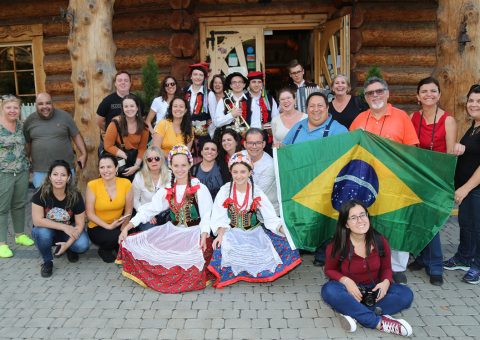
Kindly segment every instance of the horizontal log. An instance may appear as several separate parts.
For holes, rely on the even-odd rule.
[[[62,74],[60,75],[47,76],[46,83],[45,82],[46,91],[52,95],[52,96],[57,95],[73,94],[74,88],[72,83],[70,80],[70,74]]]
[[[168,48],[169,43],[171,34],[171,30],[151,30],[153,31],[125,32],[114,33],[114,41],[116,45],[118,50],[137,48],[140,46],[147,47]]]
[[[435,48],[378,48],[363,48],[351,58],[355,59],[357,66],[368,66],[372,65],[383,66],[398,66],[402,65],[409,66],[415,66],[434,67],[436,64],[436,53]]]
[[[191,0],[169,0],[169,3],[172,9],[180,10],[181,9],[187,9],[193,6],[193,1]]]
[[[4,3],[0,12],[0,23],[2,20],[13,19],[17,18],[20,16],[23,18],[29,18],[27,17],[37,18],[42,16],[46,16],[51,17],[60,15],[60,9],[68,9],[68,0],[55,0],[43,1],[33,0],[31,1],[9,1],[8,4]]]
[[[120,14],[115,13],[112,24],[114,33],[120,32],[124,32],[156,30],[160,30],[165,29],[170,30],[170,21],[171,11],[161,10],[153,10],[148,12],[131,12]],[[44,37],[68,36],[69,32],[69,27],[68,23],[62,22],[49,22],[44,24],[43,28],[44,30]]]
[[[373,3],[368,3],[360,2],[356,8],[364,11],[364,16],[365,22],[429,22],[436,21],[436,4],[423,1],[417,1],[409,5],[403,4],[395,3],[387,4],[383,3],[380,5]]]
[[[189,59],[191,60],[179,60],[172,64],[171,71],[172,76],[176,78],[178,82],[179,81],[187,81],[188,79],[189,69],[189,65],[193,63],[193,60]]]
[[[50,37],[43,40],[43,48],[45,55],[54,54],[60,54],[69,53],[67,45],[68,37],[66,36],[60,36],[58,37]]]
[[[115,13],[130,12],[133,10],[138,10],[153,9],[157,10],[162,9],[171,9],[170,5],[167,0],[115,0],[114,9]]]
[[[255,22],[255,17],[251,14],[268,15],[278,15],[324,13],[330,15],[336,10],[333,4],[326,3],[322,1],[313,0],[299,1],[284,1],[281,3],[277,2],[265,4],[258,3],[258,0],[250,1],[238,0],[240,1],[228,1],[228,3],[218,3],[218,1],[213,1],[203,4],[197,4],[195,11],[195,16],[200,17],[248,16],[252,18],[252,22]]]
[[[368,47],[388,46],[393,47],[435,47],[437,42],[437,30],[434,23],[422,24],[419,25],[415,24],[406,25],[398,24],[385,24],[378,23],[366,25],[362,28],[362,34],[363,46]]]
[[[350,53],[353,54],[357,53],[361,49],[363,41],[362,37],[362,33],[361,29],[353,29],[353,27],[350,31]]]
[[[384,79],[386,80],[389,85],[416,85],[422,79],[431,75],[433,71],[433,68],[417,67],[381,67],[380,70]],[[360,67],[353,70],[352,72],[355,73],[356,78],[360,84],[364,83],[369,67]]]
[[[193,31],[195,27],[195,21],[193,16],[185,10],[174,10],[172,13],[170,20],[170,27],[174,30],[182,30]]]
[[[140,70],[145,63],[149,55],[153,55],[156,62],[159,67],[170,67],[172,63],[174,63],[176,59],[170,53],[167,48],[158,47],[160,48],[153,47],[155,48],[141,48],[117,50],[117,53],[115,57],[115,64],[117,69],[129,69]],[[71,62],[69,54],[65,53],[66,54],[58,54],[46,55],[44,59],[44,69],[47,76],[62,74],[71,74]]]

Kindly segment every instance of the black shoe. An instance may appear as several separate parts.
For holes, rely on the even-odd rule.
[[[313,264],[315,266],[320,267],[325,265],[325,262],[322,260],[314,259]]]
[[[51,261],[46,261],[48,262],[44,262],[41,267],[41,276],[45,278],[47,278],[51,276],[53,271],[53,262]]]
[[[424,266],[418,262],[416,261],[414,261],[408,265],[408,269],[410,269],[412,271],[418,271],[424,268]]]
[[[101,249],[102,248],[98,249],[98,254],[102,259],[105,263],[112,263],[114,262],[116,258],[111,250]]]
[[[67,250],[67,258],[70,263],[74,263],[78,262],[79,258],[79,257],[78,253],[73,252],[69,250]]]
[[[407,283],[407,278],[405,272],[393,272],[392,274],[394,282],[395,282],[398,284],[406,285]]]
[[[431,275],[430,278],[430,283],[433,285],[438,286],[442,286],[444,281],[442,275]]]

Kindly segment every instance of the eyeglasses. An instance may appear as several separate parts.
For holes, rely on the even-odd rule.
[[[303,72],[303,70],[299,70],[299,71],[290,72],[290,75],[297,75]]]
[[[386,89],[384,88],[375,90],[369,91],[367,91],[364,93],[366,97],[373,97],[374,95],[381,96],[386,92]]]
[[[165,87],[172,87],[176,86],[176,83],[165,83]]]
[[[0,96],[0,99],[5,100],[18,99],[15,95],[9,94],[4,95]]]
[[[368,217],[368,214],[364,212],[362,213],[361,213],[357,216],[358,215],[354,215],[348,218],[348,220],[354,222],[352,223],[357,223],[360,219],[363,220]]]
[[[246,142],[247,145],[250,146],[262,146],[264,142],[264,141],[251,142],[250,140],[250,142]]]
[[[154,156],[156,157],[150,157],[146,158],[147,162],[150,163],[154,161],[158,161],[156,162],[160,161],[161,158],[158,156]]]

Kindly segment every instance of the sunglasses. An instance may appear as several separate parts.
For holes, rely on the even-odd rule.
[[[156,157],[150,157],[146,158],[147,162],[150,163],[154,161],[158,161],[156,162],[160,161],[161,158],[158,156],[154,156]]]
[[[165,87],[172,87],[176,86],[176,83],[165,83]]]
[[[376,89],[378,90],[367,91],[364,93],[366,97],[373,97],[374,95],[381,96],[386,92],[386,89]]]

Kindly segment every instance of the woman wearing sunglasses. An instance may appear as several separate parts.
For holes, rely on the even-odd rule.
[[[154,127],[160,120],[164,118],[167,112],[170,103],[175,96],[175,95],[179,95],[179,87],[177,87],[177,82],[174,77],[169,75],[165,77],[161,84],[160,89],[160,96],[154,99],[151,105],[150,111],[145,121],[148,127],[151,134],[153,135],[154,131]]]
[[[150,146],[145,153],[143,159],[143,164],[139,172],[136,174],[132,184],[133,185],[134,201],[134,209],[138,211],[139,207],[147,203],[151,202],[152,198],[159,189],[164,188],[169,179],[168,169],[165,162],[165,157],[160,149],[155,146]],[[148,222],[139,226],[138,229],[142,231],[149,229],[160,223],[166,223],[166,221],[160,221],[161,217],[157,215]]]

